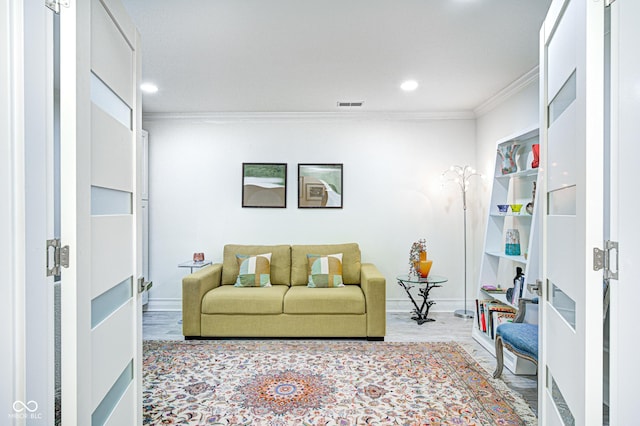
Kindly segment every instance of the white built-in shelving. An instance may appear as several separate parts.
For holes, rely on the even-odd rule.
[[[513,136],[500,140],[497,144],[495,165],[487,223],[477,294],[477,300],[492,300],[512,305],[504,293],[488,292],[482,289],[482,285],[492,285],[504,289],[513,287],[513,280],[516,274],[516,267],[521,267],[525,275],[525,283],[534,283],[539,277],[540,262],[539,249],[539,232],[538,201],[533,199],[533,188],[538,182],[538,168],[531,168],[532,145],[539,142],[539,132],[537,127],[532,127]],[[535,366],[530,362],[505,351],[504,356],[504,365],[515,374],[535,374]],[[502,174],[502,160],[497,151],[500,147],[513,143],[517,144],[515,159],[518,171],[506,174]],[[520,237],[520,256],[508,255],[505,251],[505,238],[508,229],[518,229]],[[478,319],[476,316],[472,336],[491,353],[495,355],[495,343],[493,338],[478,327]],[[497,204],[523,204],[520,213],[511,212],[500,213]],[[533,210],[530,215],[526,210],[527,204],[533,202]],[[524,286],[523,297],[533,297]]]

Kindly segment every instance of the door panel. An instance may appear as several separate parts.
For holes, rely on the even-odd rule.
[[[548,136],[549,142],[548,147],[549,157],[554,159],[554,163],[550,164],[547,170],[548,178],[548,190],[551,191],[575,184],[576,176],[576,157],[574,153],[577,148],[575,123],[577,119],[575,105],[573,102],[554,123],[548,130]]]
[[[602,272],[593,271],[593,248],[603,246],[603,108],[604,78],[603,67],[604,1],[554,0],[541,30],[541,89],[543,197],[543,275],[545,282],[541,308],[540,362],[539,373],[541,393],[540,424],[570,424],[585,425],[602,423]]]
[[[138,83],[140,60],[139,37],[118,1],[93,0],[89,2],[74,2],[61,10],[61,107],[62,215],[62,242],[70,246],[70,268],[63,271],[63,353],[62,424],[141,424],[141,308],[139,295],[133,285],[140,273],[139,254],[140,213],[138,163],[140,120]]]
[[[129,300],[93,329],[92,337],[92,364],[101,367],[94,370],[94,375],[92,379],[92,394],[93,410],[99,404],[122,372],[123,368],[131,361],[130,355],[134,350],[134,331],[127,327],[130,323],[134,308],[133,303]],[[111,351],[110,346],[116,341],[121,346],[118,351]]]
[[[574,300],[580,291],[578,281],[574,280],[576,267],[578,262],[574,255],[575,251],[575,241],[576,229],[575,220],[570,217],[564,217],[560,216],[552,220],[548,221],[548,233],[551,235],[563,235],[552,244],[548,246],[548,257],[552,259],[562,259],[562,262],[548,262],[546,278],[550,283],[563,283],[563,291]]]
[[[131,149],[131,131],[100,108],[92,105],[92,126],[94,138],[92,142],[92,183],[97,186],[117,189],[131,192],[134,186],[134,175],[123,168],[118,170],[119,173],[113,173],[113,164],[132,164],[134,153]]]
[[[98,0],[92,0],[91,25],[91,70],[116,93],[127,105],[132,106],[135,93],[134,84],[135,76],[132,72],[135,61],[132,46],[133,42],[128,40],[104,7],[96,7],[100,4]]]
[[[548,44],[547,53],[549,63],[554,63],[554,73],[548,75],[547,86],[547,92],[550,100],[554,98],[576,67],[576,61],[577,41],[575,36],[577,29],[577,24],[578,16],[574,11],[570,10],[562,15],[562,19],[557,21],[557,26]]]
[[[92,298],[97,297],[121,282],[126,278],[134,275],[134,248],[130,243],[133,239],[133,223],[131,215],[95,216],[91,220],[92,240]]]
[[[638,423],[638,397],[637,388],[640,381],[640,364],[638,360],[639,350],[637,313],[640,288],[637,281],[637,269],[640,250],[638,243],[640,224],[637,217],[640,210],[640,200],[638,196],[638,159],[640,155],[640,145],[638,141],[640,133],[640,56],[638,52],[638,41],[640,37],[640,1],[615,1],[611,6],[611,169],[611,239],[619,242],[619,280],[611,280],[610,335],[610,425],[629,425]]]

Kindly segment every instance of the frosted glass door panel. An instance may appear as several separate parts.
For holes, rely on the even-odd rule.
[[[92,102],[126,127],[131,129],[132,123],[132,112],[129,106],[125,103],[99,78],[95,74],[91,73],[91,98]]]
[[[548,164],[548,187],[549,191],[568,186],[575,185],[576,181],[576,162],[579,155],[577,151],[579,149],[576,132],[576,108],[573,103],[551,126],[548,130],[548,149],[549,157],[554,160]]]
[[[95,216],[100,215],[129,215],[133,213],[132,197],[133,193],[95,186],[91,186],[91,214]]]

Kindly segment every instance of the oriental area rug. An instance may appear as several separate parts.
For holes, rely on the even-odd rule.
[[[332,341],[257,341],[236,340],[232,341],[144,341],[143,394],[144,424],[243,425],[416,425],[517,425],[536,424],[536,418],[523,399],[499,380],[494,380],[458,343],[407,343]]]

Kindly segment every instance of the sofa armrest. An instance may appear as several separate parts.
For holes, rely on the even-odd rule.
[[[202,299],[207,292],[219,286],[221,282],[222,268],[222,264],[215,264],[202,268],[195,272],[184,277],[182,281],[182,302],[183,336],[201,336],[201,313]]]
[[[361,267],[361,285],[365,298],[367,317],[367,337],[384,337],[386,332],[386,279],[372,263],[363,263]]]

